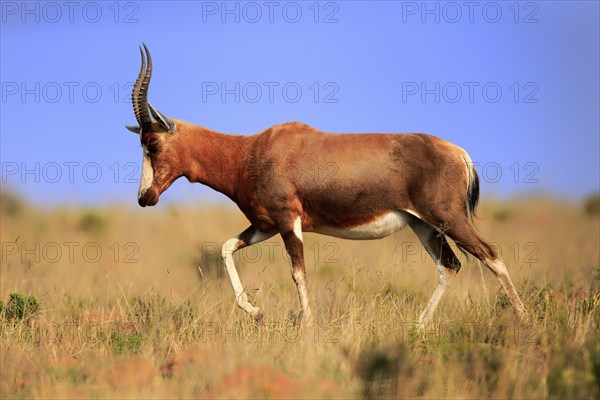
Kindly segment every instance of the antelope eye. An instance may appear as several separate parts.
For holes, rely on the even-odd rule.
[[[149,140],[146,146],[148,153],[152,153],[151,154],[159,152],[158,151],[159,145],[158,140],[154,139],[150,139],[152,140]]]

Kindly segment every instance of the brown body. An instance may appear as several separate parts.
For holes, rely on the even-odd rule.
[[[387,212],[394,210],[414,210],[437,226],[444,216],[435,216],[435,210],[427,210],[427,206],[442,198],[448,207],[453,207],[466,215],[466,190],[468,180],[461,149],[435,137],[419,134],[338,134],[321,132],[304,124],[295,122],[275,126],[252,138],[254,144],[246,165],[247,171],[244,204],[261,204],[267,211],[276,214],[269,217],[275,221],[277,217],[277,210],[282,203],[295,204],[302,218],[302,229],[309,231],[317,230],[321,225],[347,227],[366,223]],[[455,182],[462,181],[460,196],[447,196],[452,189],[439,173],[444,171],[439,166],[446,166],[448,171],[460,165],[459,176],[452,177]],[[254,226],[259,223],[254,215],[258,210],[246,210],[242,208]]]
[[[254,227],[263,232],[275,230],[289,222],[290,215],[301,216],[303,231],[317,231],[324,226],[350,227],[367,223],[390,211],[405,211],[421,219],[437,229],[451,234],[458,244],[470,251],[489,258],[497,256],[493,248],[473,240],[469,217],[468,201],[469,169],[467,164],[468,156],[461,148],[434,136],[423,134],[343,134],[322,132],[302,123],[294,122],[277,125],[255,135],[226,135],[174,119],[178,131],[172,135],[142,134],[142,142],[156,141],[158,148],[152,163],[154,171],[169,171],[155,177],[151,189],[139,200],[141,206],[157,204],[160,195],[176,179],[184,175],[190,182],[199,182],[225,194],[236,203]]]
[[[424,134],[340,134],[323,132],[298,122],[277,125],[255,135],[227,135],[164,116],[147,103],[147,93],[151,72],[151,60],[146,48],[148,69],[142,53],[142,68],[133,92],[134,111],[140,125],[129,129],[139,133],[144,153],[142,173],[138,201],[141,206],[157,204],[160,195],[178,178],[184,176],[191,182],[199,182],[225,194],[236,203],[249,220],[250,228],[223,243],[222,256],[239,306],[257,319],[262,318],[262,310],[250,304],[233,263],[232,253],[240,249],[267,239],[278,233],[282,236],[291,261],[292,276],[297,285],[303,314],[306,320],[311,321],[303,253],[303,230],[354,239],[374,239],[386,236],[407,225],[413,229],[437,265],[439,273],[439,283],[431,299],[419,318],[421,326],[428,324],[438,303],[460,268],[460,263],[445,239],[449,237],[461,248],[481,260],[497,277],[521,317],[525,319],[526,313],[505,266],[494,248],[479,237],[469,222],[479,196],[478,178],[468,155],[463,149],[437,137]]]

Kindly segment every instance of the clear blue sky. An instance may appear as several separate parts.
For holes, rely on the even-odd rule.
[[[396,2],[392,1],[288,2],[164,2],[160,1],[106,2],[1,2],[1,139],[2,187],[7,185],[33,202],[103,204],[111,201],[135,205],[142,156],[138,138],[122,127],[135,122],[128,96],[140,66],[138,46],[143,40],[151,50],[155,67],[149,99],[164,114],[228,133],[255,133],[280,122],[298,120],[330,132],[427,132],[447,139],[467,149],[481,171],[483,195],[508,196],[541,191],[564,197],[577,198],[599,189],[600,86],[599,1],[505,2]],[[163,195],[160,204],[224,198],[182,179]]]

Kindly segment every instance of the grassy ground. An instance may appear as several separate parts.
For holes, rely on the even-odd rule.
[[[583,206],[542,198],[482,203],[477,224],[480,233],[499,247],[524,302],[534,317],[530,324],[520,325],[493,275],[462,255],[463,269],[436,314],[433,328],[417,334],[413,325],[436,285],[436,269],[409,229],[382,240],[357,242],[305,234],[305,250],[311,301],[318,325],[302,331],[296,324],[298,300],[280,237],[237,253],[237,263],[241,278],[254,302],[266,310],[266,325],[256,326],[235,305],[231,288],[219,262],[220,243],[247,227],[242,213],[224,205],[188,206],[184,205],[140,210],[123,208],[39,210],[5,194],[2,198],[0,292],[3,305],[0,314],[0,396],[9,398],[270,397],[531,398],[598,398],[600,394],[600,220],[593,207],[586,213]]]

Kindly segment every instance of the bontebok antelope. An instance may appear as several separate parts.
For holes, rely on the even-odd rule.
[[[348,134],[326,133],[296,121],[274,126],[256,135],[227,135],[163,115],[147,101],[149,85],[152,73],[152,58],[144,44],[140,71],[132,91],[132,102],[138,126],[126,128],[139,134],[143,151],[142,170],[137,201],[141,207],[156,205],[160,195],[178,178],[184,176],[191,182],[200,182],[224,194],[234,201],[250,222],[250,226],[240,234],[224,242],[221,255],[239,307],[259,321],[264,311],[250,303],[234,265],[233,252],[280,234],[291,261],[291,275],[296,283],[304,322],[312,323],[303,250],[303,232],[314,232],[341,238],[362,240],[383,238],[408,225],[414,231],[437,266],[439,278],[435,291],[418,320],[421,327],[431,322],[434,312],[444,293],[451,285],[461,266],[446,238],[452,239],[458,247],[482,261],[496,276],[520,317],[524,320],[527,314],[497,250],[479,236],[470,222],[479,198],[479,179],[468,154],[461,148],[440,138],[424,134]],[[315,176],[315,170],[324,166],[332,173]]]

